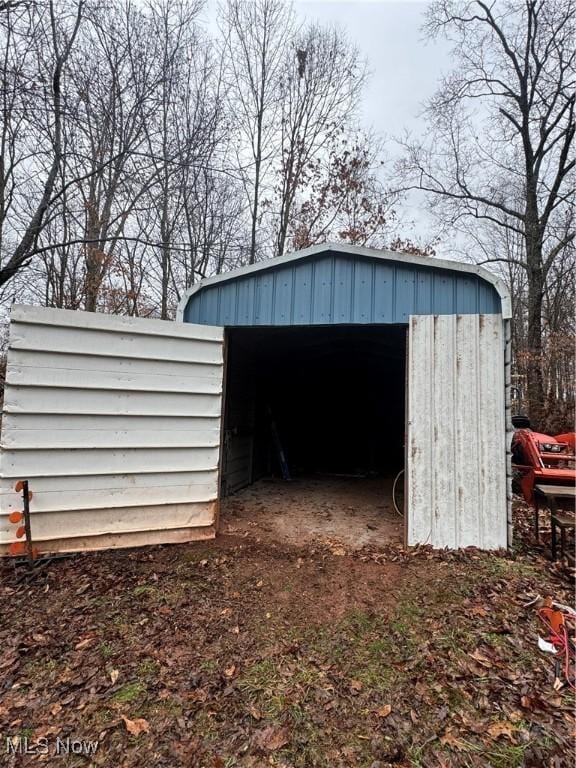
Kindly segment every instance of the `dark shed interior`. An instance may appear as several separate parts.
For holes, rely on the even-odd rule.
[[[222,477],[222,494],[228,495],[266,476],[281,477],[287,470],[292,478],[327,474],[363,477],[393,477],[404,465],[406,325],[331,326],[227,328],[227,360]],[[287,462],[283,470],[281,455]]]

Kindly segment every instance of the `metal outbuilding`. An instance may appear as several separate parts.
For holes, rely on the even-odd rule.
[[[7,516],[21,504],[13,489],[15,480],[27,478],[34,493],[32,506],[34,537],[41,551],[60,551],[194,540],[216,535],[219,499],[271,471],[271,444],[279,431],[292,464],[305,472],[389,472],[405,465],[407,544],[428,543],[438,547],[476,546],[491,549],[507,546],[510,503],[507,407],[510,299],[504,286],[493,274],[474,265],[329,243],[198,282],[181,300],[177,323],[17,306],[12,310],[2,434],[0,547],[5,550],[15,536]]]

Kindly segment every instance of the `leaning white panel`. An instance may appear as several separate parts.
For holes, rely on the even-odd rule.
[[[21,498],[12,490],[16,479],[29,479],[34,496],[31,504],[33,540],[41,551],[65,551],[202,539],[214,535],[217,519],[220,421],[222,406],[223,362],[223,328],[48,309],[16,306],[12,308],[8,355],[0,468],[0,555],[14,539],[15,527],[8,522],[10,512],[21,507]]]
[[[430,544],[437,548],[475,546],[486,549],[505,548],[507,544],[504,355],[503,321],[501,315],[411,316],[409,338],[407,418],[407,540],[409,545]]]

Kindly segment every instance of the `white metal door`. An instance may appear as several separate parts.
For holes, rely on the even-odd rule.
[[[469,315],[412,316],[410,320],[408,361],[407,466],[407,541],[409,545],[430,544],[437,548],[475,546],[486,549],[505,548],[507,544],[506,457],[504,359],[503,321],[500,315]]]
[[[185,541],[213,537],[217,523],[223,376],[223,328],[53,309],[14,306],[12,310],[2,425],[0,467],[0,554],[14,541],[14,527],[8,520],[9,513],[21,508],[22,500],[14,491],[15,481],[28,478],[33,497],[31,504],[32,536],[40,551],[67,551]]]

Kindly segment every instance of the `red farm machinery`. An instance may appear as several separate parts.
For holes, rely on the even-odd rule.
[[[534,505],[534,491],[536,485],[575,487],[576,483],[576,457],[575,453],[576,433],[572,432],[553,436],[531,430],[529,421],[524,417],[513,417],[513,423],[516,428],[512,442],[512,457],[514,484],[529,505]]]

